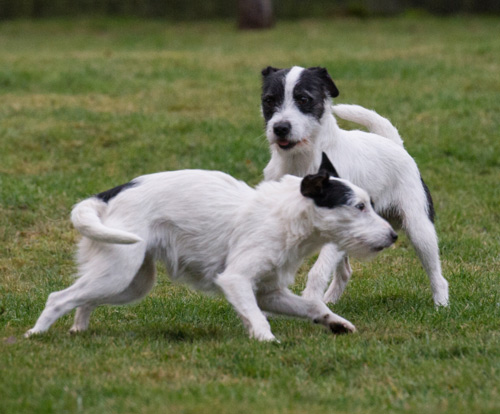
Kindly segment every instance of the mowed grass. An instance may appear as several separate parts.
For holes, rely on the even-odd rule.
[[[500,182],[500,18],[418,19],[379,20],[310,20],[278,23],[274,30],[259,32],[236,32],[234,22],[179,24],[158,21],[98,20],[0,23],[0,413],[258,413],[498,413],[500,409],[500,290],[499,286]],[[249,340],[237,316],[223,298],[203,295],[169,282],[162,267],[156,289],[141,303],[125,307],[102,307],[94,312],[89,332],[69,337],[72,314],[60,319],[47,334],[27,340],[21,336],[37,319],[50,292],[67,287],[72,281],[74,249],[78,236],[69,223],[70,207],[77,201],[146,173],[185,168],[218,169],[257,185],[269,155],[259,111],[260,70],[267,65],[286,67],[295,65],[327,67],[342,93],[336,102],[355,103],[374,109],[394,121],[434,196],[444,275],[450,282],[451,307],[437,310],[433,306],[428,280],[405,236],[371,263],[353,262],[354,276],[334,311],[354,322],[360,332],[339,338],[306,321],[273,317],[271,324],[280,344],[263,344]],[[304,264],[293,290],[300,292],[314,257]]]

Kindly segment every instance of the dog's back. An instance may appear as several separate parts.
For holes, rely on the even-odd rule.
[[[145,243],[148,253],[165,262],[172,277],[195,277],[190,281],[197,285],[197,275],[202,274],[214,275],[222,268],[232,229],[242,208],[254,194],[255,190],[226,174],[214,171],[184,170],[185,171],[166,172],[142,176],[133,180],[132,184],[110,197],[103,197],[99,194],[81,202],[74,207],[71,217],[76,228],[88,239],[80,245],[81,249],[90,248],[94,242],[117,244]],[[218,235],[211,240],[209,234]],[[190,252],[189,256],[183,252]]]

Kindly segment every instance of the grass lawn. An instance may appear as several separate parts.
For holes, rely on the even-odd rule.
[[[156,21],[101,20],[0,23],[0,413],[9,413],[375,413],[500,413],[500,138],[500,18],[418,19],[403,18],[380,20],[311,20],[279,23],[273,31],[235,32],[233,22],[179,24]],[[128,307],[102,307],[95,311],[88,333],[69,337],[72,315],[60,319],[47,334],[26,340],[22,336],[39,315],[50,292],[69,286],[72,277],[74,246],[79,237],[69,223],[69,210],[76,201],[146,173],[184,168],[220,169],[252,184],[259,183],[269,155],[259,111],[260,70],[266,66],[327,66],[341,92],[337,102],[354,103],[375,109],[395,122],[434,196],[444,275],[450,283],[451,306],[445,309],[434,310],[428,280],[405,236],[371,263],[353,262],[354,276],[334,311],[355,323],[360,333],[337,337],[306,321],[272,318],[271,325],[281,344],[262,344],[248,339],[239,319],[223,298],[202,295],[169,282],[162,268],[156,289],[142,302]],[[293,289],[300,291],[313,258],[303,265]]]

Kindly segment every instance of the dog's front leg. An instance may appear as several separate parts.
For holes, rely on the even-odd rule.
[[[275,313],[311,319],[315,323],[321,323],[336,334],[355,332],[356,330],[355,326],[347,320],[334,313],[319,299],[308,299],[296,295],[284,288],[258,294],[258,302],[263,310]]]
[[[254,338],[260,341],[275,341],[276,339],[271,331],[269,323],[264,315],[257,305],[257,301],[255,296],[251,279],[240,274],[232,272],[226,271],[219,275],[216,282],[223,292],[226,298],[235,309],[242,320],[249,333],[250,337]]]
[[[343,264],[344,253],[338,250],[335,244],[326,244],[321,250],[317,260],[309,272],[306,287],[301,296],[307,299],[322,299],[331,276],[334,275],[332,285],[335,284],[338,276],[333,272]],[[340,297],[341,290],[337,298]],[[346,281],[342,286],[345,286]],[[341,267],[339,270],[343,270]]]
[[[352,274],[352,269],[350,265],[348,256],[344,256],[338,264],[335,273],[334,277],[327,291],[324,295],[323,300],[326,303],[336,303],[340,298]]]

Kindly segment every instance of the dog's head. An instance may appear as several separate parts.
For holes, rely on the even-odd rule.
[[[330,112],[330,101],[332,97],[337,97],[339,92],[332,79],[325,68],[315,67],[305,69],[296,66],[289,69],[279,69],[271,67],[265,68],[262,72],[263,79],[261,108],[266,124],[266,134],[270,144],[275,145],[281,150],[288,151],[308,144],[315,136],[320,126],[325,110]]]
[[[360,258],[368,258],[393,244],[397,238],[397,234],[388,223],[374,211],[369,195],[366,191],[345,180],[340,179],[336,171],[327,156],[323,152],[323,158],[318,173],[305,176],[301,183],[301,192],[304,197],[312,199],[315,206],[315,227],[323,236],[336,244],[349,255]]]

